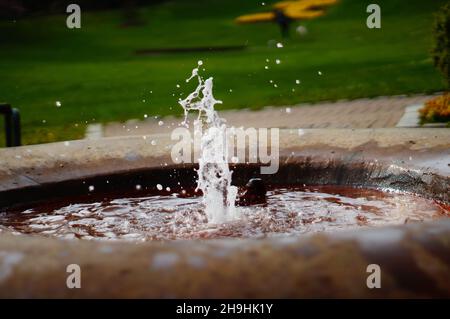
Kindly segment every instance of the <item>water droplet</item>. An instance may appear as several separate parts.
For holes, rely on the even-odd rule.
[[[301,83],[302,82],[298,79],[296,79],[295,82],[297,85]]]
[[[166,187],[166,191],[170,192],[171,188],[170,190],[170,187]]]
[[[137,184],[139,185],[136,185],[136,190],[141,190],[141,185]]]
[[[151,143],[151,145],[155,146],[157,144],[155,140],[152,140]]]
[[[276,44],[277,48],[283,48],[283,44],[279,42],[279,43]]]
[[[164,187],[160,184],[157,184],[156,186],[158,190],[162,190],[163,188]]]
[[[92,185],[91,184],[88,188],[90,192],[94,191],[95,187]]]
[[[264,68],[265,68],[266,70],[270,68],[266,65]]]
[[[148,115],[146,114],[144,114],[144,118],[148,118]]]
[[[281,62],[281,60],[277,59],[276,58],[276,62],[275,60],[276,64],[280,64]]]
[[[289,107],[287,107],[285,111],[287,112],[285,113],[291,113],[291,108]]]
[[[318,71],[318,75],[322,75],[322,72],[320,71]]]
[[[203,61],[201,60],[199,60],[198,63],[199,66],[203,65]]]
[[[56,101],[55,105],[57,106],[55,107],[61,107],[61,102],[60,101]]]

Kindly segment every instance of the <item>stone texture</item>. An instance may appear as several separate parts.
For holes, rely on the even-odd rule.
[[[325,234],[300,238],[281,238],[270,240],[222,240],[198,242],[168,242],[163,245],[150,243],[137,244],[66,241],[23,236],[1,235],[0,248],[0,272],[4,274],[0,279],[0,297],[29,298],[245,298],[397,298],[450,297],[450,260],[444,256],[450,251],[450,220],[443,220],[439,222],[410,224],[406,226],[368,229],[337,234],[333,236]],[[382,266],[382,287],[378,289],[369,289],[366,284],[367,276],[367,265],[376,263]],[[69,264],[78,264],[81,268],[81,289],[69,289],[66,285],[67,274],[66,269]],[[20,262],[6,262],[6,256],[20,256]],[[430,244],[434,246],[433,250],[427,249]]]

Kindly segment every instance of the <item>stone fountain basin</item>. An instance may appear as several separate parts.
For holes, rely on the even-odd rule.
[[[450,220],[442,219],[437,221],[314,235],[263,239],[226,239],[203,241],[189,241],[126,243],[63,240],[24,235],[16,236],[0,231],[0,297],[176,297],[195,298],[208,297],[235,298],[258,297],[450,297]],[[450,134],[448,129],[300,130],[280,130],[280,168],[277,174],[262,176],[270,185],[323,184],[374,187],[387,187],[411,192],[450,204]],[[96,184],[96,192],[126,192],[139,184],[144,187],[161,183],[167,186],[175,185],[180,181],[187,186],[195,184],[194,165],[171,165],[170,152],[173,142],[168,135],[154,135],[145,139],[141,136],[78,141],[21,147],[0,150],[0,208],[89,194],[87,185]],[[253,165],[234,165],[233,182],[240,185],[258,174],[259,166]],[[82,289],[68,289],[66,266],[77,263],[82,268]],[[368,264],[379,264],[382,270],[382,288],[370,290],[366,284]],[[151,145],[151,139],[157,140],[157,145]],[[107,178],[111,183],[102,183]]]

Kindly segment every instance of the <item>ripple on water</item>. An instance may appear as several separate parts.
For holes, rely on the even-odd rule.
[[[305,187],[293,189],[276,189],[269,191],[267,205],[244,207],[238,207],[241,216],[240,220],[219,224],[208,224],[200,197],[181,197],[169,195],[154,195],[142,197],[119,198],[88,203],[61,203],[51,206],[39,206],[28,210],[4,212],[0,214],[0,227],[7,231],[63,238],[75,238],[93,240],[109,240],[144,241],[184,239],[206,239],[230,237],[257,238],[271,236],[297,235],[325,231],[334,231],[365,226],[378,226],[400,224],[449,216],[449,208],[430,200],[404,193],[344,187],[320,186],[322,187]],[[200,266],[201,260],[191,260],[192,264]]]

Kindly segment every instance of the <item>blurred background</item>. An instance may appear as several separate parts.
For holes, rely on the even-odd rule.
[[[283,8],[279,1],[243,0],[80,0],[76,1],[50,0],[0,0],[0,101],[21,109],[23,144],[30,144],[83,138],[88,124],[142,119],[146,116],[181,114],[177,101],[191,92],[195,84],[184,82],[199,59],[204,61],[202,75],[214,77],[216,98],[225,102],[218,109],[260,108],[269,105],[280,105],[403,94],[431,93],[445,90],[446,85],[442,76],[434,66],[430,51],[432,47],[434,14],[448,1],[398,0],[377,0],[381,8],[381,29],[370,29],[366,26],[367,6],[374,1],[342,0],[306,9],[304,14],[289,20],[289,33],[283,36],[279,24],[266,18],[274,13],[273,5]],[[81,6],[81,29],[69,29],[66,25],[66,6],[74,1]],[[3,121],[1,121],[0,146],[4,143]]]

